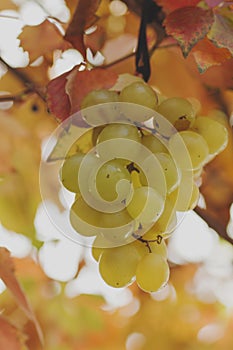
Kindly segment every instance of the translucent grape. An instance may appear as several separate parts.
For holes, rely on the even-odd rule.
[[[72,192],[78,193],[80,191],[79,186],[78,177],[78,173],[80,165],[84,157],[84,154],[80,153],[76,153],[76,154],[66,159],[65,160],[60,171],[60,179],[62,183],[65,188]]]
[[[151,235],[147,235],[146,240],[147,238],[149,247],[144,243],[138,240],[135,241],[131,243],[131,244],[135,246],[138,251],[139,255],[140,253],[141,258],[148,254],[150,249],[152,253],[155,253],[160,255],[164,257],[165,258],[167,258],[167,247],[165,241],[163,240],[159,243],[158,244],[155,240],[154,242],[151,241],[156,239],[156,235],[155,235],[151,233]],[[142,238],[144,239],[144,235]],[[148,233],[146,234],[149,234],[149,230]]]
[[[81,103],[81,109],[82,109],[93,106],[99,104],[110,102],[117,102],[118,100],[118,96],[117,92],[104,89],[99,89],[101,90],[94,90],[88,93],[84,98]]]
[[[167,188],[167,193],[171,193],[177,187],[179,183],[179,174],[175,163],[170,155],[166,153],[157,153],[156,156],[160,163],[163,169],[165,175]]]
[[[110,201],[116,200],[118,196],[117,189],[117,183],[118,185],[118,190],[121,194],[121,201],[127,198],[129,194],[131,177],[127,169],[120,161],[116,159],[117,160],[112,160],[103,164],[97,173],[96,178],[96,184],[97,190],[103,199]]]
[[[176,152],[177,155],[179,155],[180,148],[181,146],[180,141],[180,137],[182,138],[190,156],[192,165],[192,169],[185,169],[188,170],[194,170],[201,167],[202,166],[207,162],[209,154],[209,150],[208,145],[204,138],[199,134],[193,131],[187,130],[186,130],[173,135],[170,139],[169,144],[169,148]],[[180,159],[180,163],[179,166],[182,166],[182,159]]]
[[[131,216],[133,218],[143,225],[146,224],[150,224],[158,219],[162,212],[164,205],[164,201],[162,197],[158,193],[156,190],[150,187],[143,186],[135,189],[131,200],[127,204],[127,210]]]
[[[99,260],[99,270],[100,274],[105,282],[109,285],[117,288],[126,286],[130,284],[134,281],[135,274],[138,262],[140,258],[136,248],[129,244],[119,247],[106,249],[102,253]]]
[[[188,129],[193,123],[195,119],[195,115],[194,110],[191,103],[187,100],[183,98],[177,97],[173,97],[175,98],[169,98],[165,100],[159,105],[157,109],[158,113],[162,114],[165,118],[167,118],[170,123],[174,125],[176,129],[180,131]]]
[[[106,159],[120,158],[124,158],[129,159],[132,154],[136,155],[138,152],[138,148],[141,144],[141,139],[140,134],[137,128],[133,125],[129,124],[118,123],[114,123],[106,126],[100,133],[97,140],[97,151],[100,156]],[[105,142],[109,140],[113,143]],[[126,142],[122,142],[123,139]]]
[[[158,98],[157,100],[157,95],[155,91],[147,84],[143,82],[135,82],[125,87],[120,93],[119,100],[122,102],[127,102],[136,104],[144,106],[151,109],[156,109]]]
[[[102,213],[94,209],[87,204],[84,199],[80,196],[73,204],[70,210],[70,222],[73,228],[80,234],[87,237],[92,236],[94,236],[100,232],[99,227],[99,226],[101,222],[101,217]]]
[[[198,133],[203,136],[207,143],[209,148],[209,153],[212,155],[216,155],[222,151],[226,146],[228,141],[228,132],[225,126],[217,121],[207,117],[198,117],[195,122],[193,126],[193,130],[194,130]]]
[[[149,135],[143,135],[141,143],[146,147],[153,153],[163,152],[164,153],[168,152],[167,148],[165,146],[159,139],[159,138],[151,134]]]
[[[161,255],[154,253],[149,253],[143,257],[139,262],[137,266],[136,273],[136,280],[139,287],[143,290],[147,292],[156,292],[168,282],[169,276],[169,267],[167,261]]]

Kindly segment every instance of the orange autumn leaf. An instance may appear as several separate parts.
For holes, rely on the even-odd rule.
[[[80,110],[81,106],[81,102],[86,95],[92,90],[105,89],[111,88],[115,83],[117,79],[118,75],[112,71],[104,69],[97,68],[90,71],[78,71],[79,67],[75,67],[74,69],[50,81],[47,88],[47,100],[50,111],[59,119],[63,121],[64,120],[74,113]]]
[[[198,68],[201,73],[205,72],[208,68],[216,65],[220,65],[224,62],[232,57],[232,56],[228,49],[224,48],[219,48],[214,45],[208,38],[203,38],[205,39],[200,40],[193,49],[192,52],[196,61]]]
[[[79,0],[74,14],[72,19],[66,31],[65,38],[70,43],[85,56],[85,47],[83,39],[84,31],[94,23],[96,19],[95,12],[97,11],[100,1],[101,0]]]
[[[41,342],[43,342],[43,338],[41,329],[39,324],[23,291],[15,275],[15,268],[13,260],[10,255],[10,252],[5,248],[1,247],[0,250],[0,277],[3,281],[9,290],[10,290],[19,306],[23,309],[24,312],[27,316],[34,324]]]
[[[58,49],[64,50],[70,47],[70,43],[66,42],[56,26],[47,19],[39,25],[33,26],[25,26],[22,33],[18,37],[24,50],[29,52],[30,60],[32,62],[39,57],[45,55],[54,51]]]
[[[25,345],[26,337],[21,332],[21,331],[11,324],[4,318],[0,315],[0,349],[3,350],[27,350],[27,348]]]
[[[213,12],[210,10],[205,10],[198,7],[191,6],[187,7],[180,8],[174,11],[167,16],[164,22],[166,29],[167,34],[171,36],[176,39],[181,47],[184,57],[188,57],[187,56],[194,45],[206,35],[210,29],[213,23],[214,19]]]

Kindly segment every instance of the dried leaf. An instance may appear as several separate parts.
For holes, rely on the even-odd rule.
[[[208,37],[216,46],[229,49],[232,53],[233,55],[233,22],[229,19],[218,14],[216,14],[214,20],[214,22],[208,35]]]
[[[80,110],[82,100],[89,92],[93,90],[104,89],[108,89],[112,87],[116,83],[117,79],[117,74],[109,70],[98,68],[88,71],[76,71],[69,75],[68,80],[66,87],[66,91],[69,96],[71,104],[71,114],[72,114]]]
[[[15,4],[10,0],[1,0],[0,5],[0,11],[8,9],[17,10],[17,8],[16,4]]]
[[[154,0],[157,4],[163,7],[164,12],[169,13],[174,11],[177,9],[185,7],[195,6],[201,1],[197,0],[175,0],[177,1],[171,0]]]
[[[29,349],[25,346],[26,337],[15,327],[9,323],[6,319],[1,316],[0,317],[0,349],[3,350],[7,349],[8,350],[25,350]]]
[[[70,42],[73,46],[85,56],[85,47],[83,39],[84,30],[89,27],[94,23],[96,19],[95,12],[97,11],[100,1],[101,0],[79,0],[74,14],[71,22],[68,27],[65,35],[65,39]]]
[[[17,280],[15,276],[15,270],[13,261],[11,257],[10,256],[10,252],[5,248],[1,247],[0,250],[0,277],[3,281],[7,287],[11,291],[15,298],[18,304],[23,310],[24,312],[27,316],[34,324],[37,330],[38,336],[42,343],[43,341],[43,337],[41,329],[37,320],[30,306],[28,301]]]
[[[64,50],[70,47],[69,43],[65,41],[62,35],[58,29],[54,24],[47,20],[46,20],[39,25],[35,26],[25,26],[22,33],[18,37],[21,41],[21,45],[25,50],[29,52],[30,57],[30,61],[32,62],[39,57],[43,55],[47,55],[47,54],[52,52],[56,49]]]
[[[220,65],[224,62],[232,57],[232,56],[228,49],[216,47],[208,38],[204,38],[197,43],[193,49],[192,52],[196,61],[198,68],[201,73],[205,72],[209,67],[213,66]]]
[[[56,117],[62,121],[68,118],[70,114],[70,111],[71,107],[68,95],[66,94],[65,87],[67,82],[67,78],[70,73],[71,72],[67,72],[50,81],[47,87],[47,101],[49,109]]]
[[[184,7],[176,10],[167,16],[164,22],[168,34],[173,36],[179,43],[182,49],[184,57],[188,55],[193,46],[207,34],[214,20],[213,16],[213,12],[210,10],[204,10],[200,8],[196,7]]]

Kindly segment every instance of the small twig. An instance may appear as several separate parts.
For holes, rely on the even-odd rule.
[[[1,96],[0,94],[0,102],[6,102],[10,101],[17,102],[21,102],[23,101],[25,96],[34,92],[30,89],[26,89],[21,92],[17,94],[13,95],[3,95]]]
[[[0,63],[7,67],[8,70],[18,79],[24,84],[26,88],[32,92],[35,92],[45,103],[46,101],[46,97],[44,93],[42,92],[42,88],[37,86],[36,85],[27,75],[18,69],[12,67],[0,57]]]
[[[150,243],[153,243],[158,242],[156,243],[161,244],[163,237],[160,235],[158,235],[155,239],[151,239],[147,240],[148,239],[143,239],[142,236],[138,235],[135,233],[133,233],[132,236],[137,240],[144,244],[145,244],[149,251],[149,253],[152,253],[151,246],[150,248]]]

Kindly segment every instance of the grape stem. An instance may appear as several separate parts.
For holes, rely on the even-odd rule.
[[[16,102],[20,102],[24,101],[26,96],[33,93],[33,92],[30,88],[26,89],[17,94],[13,95],[4,95],[0,96],[0,102],[6,102],[11,101]]]
[[[152,253],[151,246],[150,248],[150,243],[158,242],[156,243],[161,244],[163,237],[160,235],[157,236],[157,238],[148,240],[147,239],[143,239],[142,236],[138,235],[135,233],[133,233],[132,236],[139,241],[144,244],[145,244],[149,251],[149,253]]]

